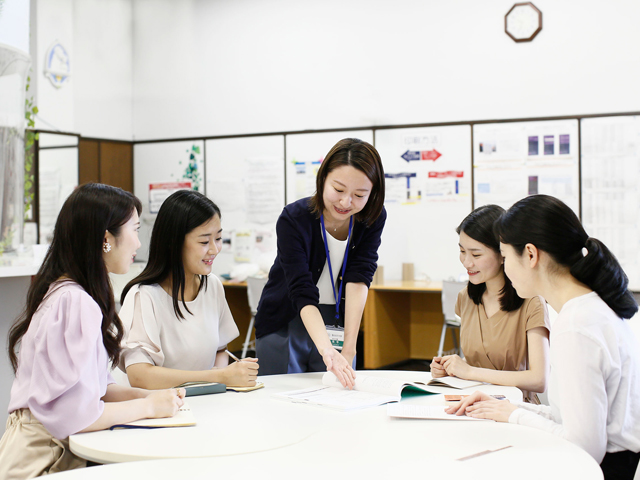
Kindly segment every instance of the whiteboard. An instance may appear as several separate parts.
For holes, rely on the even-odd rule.
[[[454,230],[471,210],[471,125],[456,126],[376,130],[376,147],[382,158],[386,179],[386,198],[385,205],[388,215],[379,252],[379,265],[384,266],[384,280],[400,280],[402,276],[402,263],[414,263],[415,279],[441,280],[451,278],[456,279],[465,272],[459,261],[458,236]]]
[[[248,235],[248,261],[257,264],[264,272],[269,270],[276,256],[275,224],[285,204],[284,172],[284,135],[209,140],[206,141],[206,193],[220,208],[222,215],[223,238],[230,240],[229,248],[224,248],[213,264],[213,272],[217,274],[229,273],[234,266],[239,255],[233,242],[236,233],[244,233]]]
[[[358,130],[350,131],[304,134],[292,134],[286,136],[286,199],[287,205],[299,199],[313,195],[315,191],[315,177],[320,164],[324,157],[339,140],[346,138],[357,138],[367,142],[373,144],[373,130]]]
[[[137,260],[146,261],[148,257],[148,251],[152,228],[157,215],[150,212],[150,184],[187,181],[193,182],[191,187],[205,194],[204,163],[204,140],[193,141],[163,142],[139,144],[134,144],[134,194],[141,200],[143,207],[139,237],[142,245],[137,254]]]
[[[582,183],[582,213],[583,225],[589,235],[604,242],[618,259],[629,278],[631,290],[640,291],[640,190],[638,186],[640,179],[640,117],[634,116],[609,117],[582,119],[581,124]]]
[[[78,185],[79,180],[78,169],[78,148],[73,146],[68,148],[40,149],[38,153],[38,173],[39,229],[40,234],[39,243],[46,244],[51,242],[56,220],[62,206],[67,198]],[[77,138],[66,136],[56,136],[64,140]]]
[[[474,144],[474,203],[476,207],[488,204],[497,204],[507,209],[514,203],[530,194],[545,194],[555,196],[567,204],[579,215],[579,187],[578,119],[564,120],[481,124],[473,126]]]

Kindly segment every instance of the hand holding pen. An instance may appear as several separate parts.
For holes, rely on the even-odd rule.
[[[225,377],[226,375],[225,383],[229,386],[255,386],[258,373],[259,366],[257,358],[250,358],[240,359],[226,349],[225,353],[236,362],[225,368]]]

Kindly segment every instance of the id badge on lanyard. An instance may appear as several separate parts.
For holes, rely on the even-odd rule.
[[[331,344],[336,350],[341,351],[343,347],[344,343],[344,328],[339,326],[326,325],[326,328]]]
[[[322,233],[323,235],[326,255],[335,302],[336,313],[335,314],[335,325],[326,325],[326,328],[331,344],[336,350],[341,351],[344,344],[344,327],[339,326],[339,318],[340,304],[342,296],[342,291],[344,283],[344,276],[346,267],[353,224],[353,216],[350,218],[349,229],[346,248],[342,268],[342,280],[339,289],[336,293],[336,289],[333,275],[324,222],[323,216],[321,216]]]

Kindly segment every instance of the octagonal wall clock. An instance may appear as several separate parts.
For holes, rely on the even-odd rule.
[[[542,12],[530,2],[514,4],[505,16],[505,33],[516,42],[528,42],[533,40],[542,29]]]

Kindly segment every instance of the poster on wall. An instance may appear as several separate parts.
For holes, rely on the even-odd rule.
[[[640,255],[637,248],[640,243],[640,131],[640,116],[618,116],[586,119],[581,120],[582,186],[582,222],[589,235],[604,242],[618,259],[629,278],[631,290],[640,291]]]
[[[284,137],[280,135],[268,136],[207,140],[206,147],[207,196],[213,200],[220,209],[222,216],[221,220],[223,245],[221,253],[213,264],[214,274],[225,275],[234,272],[239,264],[254,264],[264,272],[268,272],[276,255],[276,239],[275,224],[285,204],[284,159]]]
[[[330,132],[288,135],[286,139],[286,203],[291,203],[299,199],[313,195],[316,189],[316,178],[318,170],[325,156],[338,141],[347,138],[358,138],[373,145],[373,130],[356,130],[351,131]]]
[[[177,191],[182,190],[191,190],[192,186],[191,182],[169,182],[149,183],[149,213],[154,214],[158,213],[163,202],[171,195]]]
[[[414,264],[415,280],[439,280],[458,277],[464,271],[458,259],[456,227],[471,210],[471,129],[469,125],[457,126],[376,130],[376,147],[381,156],[385,172],[385,207],[388,213],[379,253],[379,265],[384,266],[385,280],[400,280],[402,276],[402,263]]]
[[[295,171],[295,192],[294,194],[296,198],[303,198],[313,195],[316,189],[316,178],[318,170],[324,158],[320,158],[316,160],[301,161],[295,158],[292,161],[293,170]]]
[[[273,157],[263,158],[246,158],[245,163],[247,175],[244,179],[245,204],[246,208],[247,222],[265,225],[275,224],[283,208],[283,197],[284,185],[282,171],[282,158]]]
[[[575,212],[579,214],[579,189],[578,120],[560,120],[554,121],[497,123],[474,125],[474,207],[489,204],[497,204],[506,209],[520,199],[532,194],[545,194],[555,196],[569,205]]]
[[[137,254],[137,260],[145,261],[148,257],[148,250],[152,230],[157,214],[164,199],[175,191],[184,188],[180,184],[189,184],[188,188],[205,194],[204,173],[204,141],[179,141],[138,144],[134,144],[134,194],[144,202],[142,213],[140,217],[141,225],[139,236],[142,245]],[[159,188],[151,188],[152,185]]]
[[[395,135],[392,158],[385,157],[386,197],[384,202],[405,205],[427,202],[462,202],[469,201],[470,195],[469,163],[470,161],[468,151],[460,149],[465,147],[451,136],[450,130],[434,127],[435,128],[415,129]],[[380,131],[380,140],[385,141],[387,136]]]

